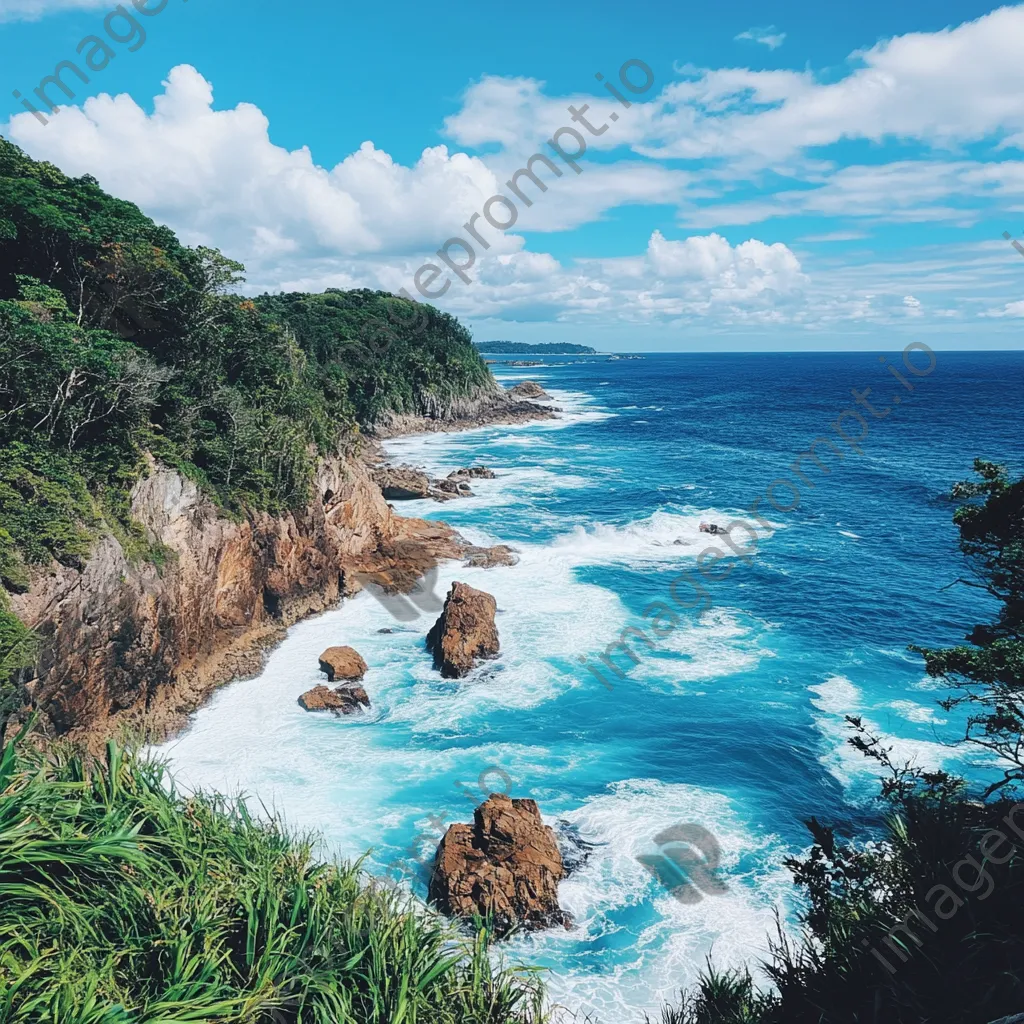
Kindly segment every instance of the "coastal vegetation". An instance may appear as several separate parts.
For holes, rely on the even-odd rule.
[[[243,804],[212,795],[178,793],[160,763],[125,754],[111,742],[102,761],[86,761],[61,748],[42,753],[19,739],[0,750],[0,1019],[7,1024],[152,1024],[175,1021],[274,1024],[533,1024],[541,1022],[541,985],[534,971],[494,965],[488,953],[486,930],[460,936],[433,913],[362,875],[359,866],[319,860],[314,838],[289,833],[276,821],[257,821]]]
[[[380,292],[332,290],[322,295],[241,296],[243,267],[210,247],[189,248],[132,204],[110,197],[89,175],[73,179],[0,138],[0,723],[13,672],[30,660],[31,638],[10,611],[5,594],[26,588],[30,566],[55,562],[80,567],[99,531],[113,531],[131,556],[159,562],[163,556],[129,515],[129,491],[152,457],[192,478],[231,516],[296,508],[306,504],[318,459],[356,446],[361,429],[394,412],[441,416],[452,401],[495,386],[464,327],[446,313]]]

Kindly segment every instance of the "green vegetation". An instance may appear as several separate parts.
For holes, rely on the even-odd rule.
[[[167,1024],[187,1021],[252,1024],[540,1024],[541,983],[534,972],[490,965],[484,932],[472,940],[458,937],[438,917],[362,877],[358,867],[317,861],[311,839],[290,834],[278,823],[253,820],[242,803],[176,793],[160,764],[125,755],[110,743],[104,764],[89,763],[59,750],[45,755],[15,741],[0,750],[0,1019],[7,1024]]]
[[[364,291],[243,298],[235,294],[244,268],[210,248],[189,249],[131,204],[109,197],[91,177],[69,178],[51,165],[32,160],[0,138],[0,531],[0,584],[9,591],[24,588],[31,564],[78,564],[103,526],[125,539],[137,557],[160,557],[131,520],[127,493],[144,468],[147,452],[196,480],[232,515],[299,507],[308,500],[317,459],[355,444],[360,428],[392,413],[443,414],[456,401],[494,383],[463,327],[445,313],[383,293]]]
[[[1003,467],[979,460],[974,465],[981,482],[958,483],[951,497],[966,501],[954,515],[969,573],[961,582],[984,590],[1000,603],[995,621],[974,627],[967,644],[944,650],[921,649],[929,675],[944,680],[955,692],[942,707],[964,706],[971,711],[965,741],[981,746],[989,761],[1003,765],[1002,776],[975,798],[964,780],[941,772],[927,773],[894,763],[886,749],[853,717],[851,744],[885,769],[880,799],[885,823],[873,843],[843,839],[814,819],[807,823],[814,841],[808,856],[788,863],[806,898],[803,940],[795,943],[778,934],[764,967],[777,991],[758,994],[745,974],[708,974],[678,1007],[666,1007],[661,1024],[919,1024],[923,1021],[984,1024],[1024,1008],[1024,926],[1024,804],[1018,805],[1024,732],[1024,480],[1010,481]]]
[[[535,344],[506,341],[474,342],[476,347],[481,353],[494,354],[596,354],[596,350],[589,346],[567,343],[539,343]]]

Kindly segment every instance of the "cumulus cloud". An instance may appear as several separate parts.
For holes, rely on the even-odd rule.
[[[779,32],[773,24],[772,26],[748,29],[733,38],[737,41],[752,41],[766,46],[771,50],[775,50],[783,44],[787,33]]]
[[[753,239],[734,245],[718,234],[673,240],[654,230],[644,253],[629,257],[579,260],[566,267],[548,255],[522,251],[486,261],[476,269],[473,283],[446,296],[446,306],[465,316],[502,316],[513,319],[544,319],[631,323],[698,321],[713,318],[722,323],[760,323],[781,321],[799,307],[807,280],[795,255],[785,245]]]
[[[66,107],[45,127],[28,114],[18,114],[9,122],[9,137],[37,158],[50,160],[70,174],[91,173],[112,193],[140,204],[154,218],[171,224],[191,243],[214,244],[257,260],[299,251],[310,257],[410,250],[416,247],[434,247],[499,187],[495,176],[480,159],[439,146],[426,149],[412,167],[403,166],[368,141],[330,170],[316,164],[308,147],[289,151],[270,142],[267,117],[257,107],[244,102],[229,110],[214,110],[212,86],[193,67],[183,65],[173,68],[150,116],[128,95],[102,95],[86,100],[82,107]]]

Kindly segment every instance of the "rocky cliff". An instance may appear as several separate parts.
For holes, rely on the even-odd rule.
[[[37,575],[27,593],[13,596],[14,611],[42,637],[38,663],[23,679],[26,701],[11,724],[37,711],[44,734],[72,738],[94,747],[110,734],[125,731],[158,740],[180,728],[216,685],[260,671],[267,648],[297,619],[324,610],[358,588],[357,574],[374,573],[393,588],[410,584],[440,558],[460,556],[465,546],[447,525],[396,516],[358,458],[323,462],[318,473],[316,499],[303,511],[282,516],[258,515],[240,522],[223,517],[192,482],[173,470],[154,464],[132,491],[132,514],[168,555],[162,565],[130,560],[114,536],[101,536],[83,570],[55,566]]]

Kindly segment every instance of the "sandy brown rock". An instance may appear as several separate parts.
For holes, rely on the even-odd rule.
[[[516,399],[537,400],[551,400],[551,396],[537,383],[533,381],[526,380],[521,382],[510,389],[509,395]]]
[[[496,601],[491,595],[459,582],[454,582],[445,601],[443,611],[427,635],[426,645],[433,655],[435,667],[439,668],[443,677],[454,678],[464,676],[472,669],[478,659],[497,656],[500,647],[498,633],[495,623]]]
[[[423,499],[430,496],[431,484],[428,475],[422,470],[408,466],[383,466],[374,470],[374,480],[381,489],[383,496],[386,500],[410,500]]]
[[[298,702],[305,710],[313,712],[326,711],[336,714],[346,715],[370,706],[369,698],[362,686],[352,685],[341,686],[333,690],[322,684],[320,684],[298,697]]]
[[[465,553],[466,560],[463,564],[467,567],[473,567],[490,568],[498,566],[511,566],[517,564],[519,560],[518,554],[511,548],[506,545],[499,544],[491,547],[483,547],[473,546],[467,549]]]
[[[559,925],[568,927],[572,919],[559,907],[557,887],[566,873],[553,831],[543,824],[536,802],[528,799],[512,799],[504,795],[494,794],[474,811],[474,825],[456,824],[449,827],[438,848],[427,897],[446,915],[463,919],[491,915],[498,934],[505,934],[518,927],[530,930]]]
[[[333,690],[323,684],[319,684],[310,690],[304,693],[298,698],[298,702],[305,710],[314,712],[321,711],[340,711],[344,704],[342,698]]]
[[[321,671],[325,672],[329,682],[345,680],[360,680],[367,671],[366,663],[359,653],[349,646],[332,646],[323,652],[319,657],[319,667]]]

